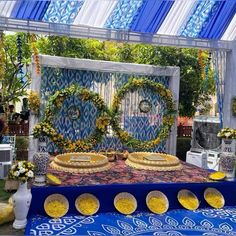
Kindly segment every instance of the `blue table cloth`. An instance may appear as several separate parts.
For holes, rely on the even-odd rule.
[[[97,215],[89,217],[85,217],[78,215],[70,215],[57,219],[52,219],[47,217],[37,216],[31,217],[25,232],[26,235],[88,235],[93,236],[116,235],[158,235],[163,236],[200,235],[209,236],[222,235],[236,235],[236,207],[226,207],[223,209],[201,209],[193,212],[181,209],[177,210],[172,210],[162,215],[157,215],[146,212],[138,213],[131,216],[126,216],[116,213],[101,213]]]

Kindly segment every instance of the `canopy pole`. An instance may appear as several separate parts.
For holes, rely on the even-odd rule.
[[[224,85],[225,85],[224,90],[223,109],[223,125],[224,127],[228,127],[236,129],[236,118],[233,114],[232,109],[232,101],[235,96],[236,98],[236,43],[235,41],[231,43],[235,44],[231,51],[227,51],[226,62],[226,75]]]

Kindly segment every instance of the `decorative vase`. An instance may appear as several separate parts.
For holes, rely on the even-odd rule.
[[[35,176],[34,185],[38,186],[42,186],[46,185],[46,179],[47,167],[49,163],[49,157],[48,153],[35,153],[33,157],[33,162],[35,165],[35,172],[34,170]]]
[[[38,151],[41,153],[47,153],[47,138],[43,136],[41,136],[40,138],[39,136],[38,143]]]
[[[226,175],[227,180],[233,180],[235,177],[235,167],[236,157],[233,153],[229,153],[225,152],[220,154],[219,166],[219,170],[225,173]]]
[[[235,153],[236,149],[235,146],[236,148],[236,140],[234,139],[224,139],[223,137],[222,142],[222,152],[233,153]]]
[[[24,229],[27,223],[27,216],[31,202],[32,197],[31,190],[27,188],[27,182],[23,183],[24,182],[20,182],[19,185],[17,192],[14,194],[12,198],[13,202],[13,206],[15,217],[14,223],[13,224],[13,228],[18,229]]]

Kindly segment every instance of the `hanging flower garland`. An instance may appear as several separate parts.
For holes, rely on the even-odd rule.
[[[38,50],[36,46],[36,43],[37,39],[35,35],[33,33],[30,37],[31,45],[31,47],[33,54],[34,61],[36,65],[36,71],[35,71],[37,75],[39,75],[41,71],[40,61],[39,56]]]
[[[209,72],[211,61],[211,52],[209,52],[208,55],[207,61],[205,65],[205,77],[204,81],[203,86],[204,91],[208,91],[209,87]]]
[[[203,52],[200,48],[198,51],[198,62],[200,69],[200,76],[202,80],[204,79],[205,75],[205,69],[204,71],[205,66],[203,58]]]
[[[17,35],[17,40],[16,38],[17,44],[17,58],[19,70],[19,73],[21,78],[21,82],[22,82],[23,74],[24,74],[22,69],[23,67],[22,58],[23,60],[22,53],[22,40],[20,35]]]
[[[46,136],[50,138],[57,146],[67,151],[86,151],[92,148],[98,143],[102,141],[102,138],[105,133],[110,122],[110,118],[108,114],[108,110],[102,98],[96,93],[94,93],[85,88],[81,87],[77,85],[73,85],[62,90],[58,91],[50,98],[47,106],[45,112],[45,119],[39,124],[34,127],[33,134],[34,137],[37,138],[41,136]],[[93,133],[88,137],[84,139],[78,140],[74,142],[65,138],[62,134],[59,134],[53,126],[53,119],[55,114],[61,107],[63,103],[66,98],[71,96],[75,96],[79,98],[83,101],[90,101],[94,104],[97,109],[99,117],[96,120],[96,127]]]
[[[134,78],[131,80],[118,90],[113,100],[112,106],[111,117],[112,115],[111,124],[113,129],[123,144],[130,147],[141,150],[147,150],[153,148],[168,137],[171,127],[175,120],[176,111],[172,93],[170,90],[165,88],[162,84],[154,82],[144,78]],[[130,135],[119,126],[120,115],[120,105],[122,100],[128,92],[133,92],[139,89],[144,89],[148,89],[154,93],[158,94],[165,102],[166,107],[163,116],[163,122],[156,138],[152,140],[146,141],[142,141],[135,138]]]
[[[4,80],[5,72],[5,57],[6,59],[4,48],[4,39],[3,32],[0,36],[0,81]]]

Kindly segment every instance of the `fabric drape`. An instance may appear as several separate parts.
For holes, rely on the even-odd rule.
[[[143,0],[119,0],[119,1],[111,14],[107,20],[105,24],[105,28],[120,29],[129,29],[134,18],[135,18],[139,11],[142,4]]]
[[[68,0],[66,1],[52,1],[49,6],[43,18],[43,21],[51,22],[56,23],[60,23],[71,24],[73,23],[81,8],[84,2],[84,0],[76,1],[72,1]]]
[[[33,1],[28,1],[22,0],[24,1],[17,1],[12,11],[11,16],[13,18],[23,19],[36,20],[42,20],[43,17],[49,5],[50,1],[37,1],[31,2]]]
[[[201,30],[204,24],[208,19],[210,16],[211,11],[213,7],[216,3],[216,1],[212,0],[205,0],[203,1],[199,1],[193,12],[193,13],[189,18],[187,22],[182,28],[180,35],[188,37],[197,37]]]
[[[74,22],[74,24],[79,25],[87,25],[95,27],[103,27],[107,19],[116,5],[118,1],[119,0],[85,0],[85,1],[81,9]]]
[[[196,0],[190,0],[186,1],[180,0],[176,0],[170,10],[168,14],[162,24],[157,33],[159,34],[174,35],[178,35],[179,30],[188,16],[189,16],[192,10],[196,4]]]
[[[142,5],[140,9],[139,13],[135,20],[132,23],[131,30],[137,32],[142,32],[155,33],[160,27],[165,18],[172,6],[174,2],[172,1],[163,0],[155,1],[151,1],[145,0]]]
[[[236,38],[236,14],[235,14],[231,22],[230,23],[230,24],[224,33],[221,39],[224,40],[235,40]]]
[[[0,4],[0,16],[9,17],[11,14],[13,8],[14,8],[16,1],[1,1]]]
[[[208,21],[204,24],[202,29],[199,35],[200,38],[206,38],[217,39],[221,38],[221,37],[229,25],[236,11],[236,2],[234,1],[223,1],[221,2],[216,2],[214,7],[213,8]]]

